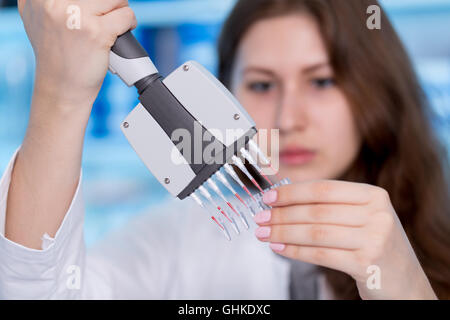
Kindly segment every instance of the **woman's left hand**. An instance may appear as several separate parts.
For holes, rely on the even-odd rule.
[[[370,185],[340,181],[322,180],[286,185],[265,193],[263,199],[273,209],[259,213],[255,217],[255,222],[260,226],[255,232],[259,240],[271,243],[272,250],[286,257],[338,270],[350,275],[356,282],[361,298],[366,299],[436,299],[436,296],[411,246],[393,207],[388,194],[384,189]]]

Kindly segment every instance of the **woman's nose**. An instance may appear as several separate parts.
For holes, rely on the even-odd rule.
[[[280,96],[278,106],[276,113],[276,127],[280,129],[281,132],[286,131],[298,130],[302,130],[306,127],[307,123],[307,118],[306,109],[302,100],[301,94],[297,88],[286,88]]]

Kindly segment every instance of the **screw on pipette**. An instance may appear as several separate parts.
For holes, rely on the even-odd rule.
[[[221,191],[215,182],[210,178],[207,181],[208,184],[231,209],[241,220],[244,225],[246,229],[249,229],[249,225],[244,215],[240,212],[238,212],[226,198]]]
[[[271,180],[267,178],[267,176],[263,173],[261,168],[259,167],[254,159],[248,151],[247,151],[244,147],[240,149],[240,151],[244,158],[249,161],[249,162],[258,172],[261,176],[263,176],[266,181],[272,186],[273,186],[273,184]]]
[[[225,210],[220,207],[214,200],[211,195],[204,186],[200,186],[198,189],[202,194],[205,198],[206,198],[212,203],[214,207],[216,207],[221,214],[227,218],[227,219],[232,225],[234,229],[237,234],[240,234],[240,232],[235,221],[233,217],[229,217],[226,213]]]
[[[248,171],[245,167],[241,159],[236,156],[233,155],[232,158],[233,163],[239,167],[239,168],[251,181],[260,191],[262,193],[264,193],[263,189],[260,186],[256,181],[254,178]]]
[[[248,208],[248,206],[234,189],[223,174],[219,171],[216,173],[217,178],[226,186],[231,193],[233,193],[244,206]]]
[[[211,218],[220,228],[227,239],[227,240],[231,241],[231,238],[229,233],[223,221],[219,222],[220,218],[219,216],[219,221],[214,215],[212,215]],[[199,206],[206,210],[206,209],[203,203],[200,199],[196,194],[192,193],[190,196]]]
[[[238,183],[255,202],[257,202],[257,201],[251,193],[238,176],[231,165],[227,163],[225,163],[223,167],[224,167],[225,171]]]

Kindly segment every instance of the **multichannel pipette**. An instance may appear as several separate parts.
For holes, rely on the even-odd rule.
[[[129,31],[118,38],[110,53],[110,70],[117,75],[129,86],[135,86],[138,91],[140,103],[134,108],[122,123],[121,129],[137,154],[159,182],[173,195],[182,200],[190,196],[204,211],[208,208],[194,192],[199,191],[204,198],[217,209],[219,214],[210,217],[220,228],[226,237],[231,239],[225,223],[230,223],[239,235],[239,229],[233,216],[238,216],[245,228],[249,227],[245,212],[228,200],[211,177],[215,175],[247,208],[248,205],[233,188],[219,170],[223,167],[232,178],[254,201],[258,201],[241,180],[235,170],[228,162],[232,162],[248,177],[261,193],[265,192],[254,177],[249,173],[241,159],[237,156],[239,151],[268,182],[272,184],[245,149],[246,145],[260,156],[263,154],[252,140],[257,131],[253,120],[230,92],[210,73],[195,61],[186,62],[166,77],[162,77],[144,49]],[[221,207],[204,186],[205,182],[232,211],[234,215],[228,214],[225,207]],[[180,140],[191,139],[191,144],[185,148],[176,144],[180,139],[180,133],[187,134]],[[230,131],[240,133],[232,135],[235,139],[228,139]],[[263,165],[269,163],[267,158],[262,156]],[[194,139],[200,134],[200,142]],[[208,154],[207,150],[215,150]]]

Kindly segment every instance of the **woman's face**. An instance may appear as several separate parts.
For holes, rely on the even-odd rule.
[[[333,72],[326,49],[315,20],[306,15],[297,14],[265,19],[256,23],[246,32],[239,46],[232,74],[232,91],[254,119],[258,129],[279,129],[279,147],[275,141],[270,141],[268,151],[272,142],[272,150],[279,150],[280,177],[288,177],[294,182],[313,179],[330,179],[337,178],[346,171],[356,157],[360,147],[360,140],[349,105],[342,91],[335,85]]]

